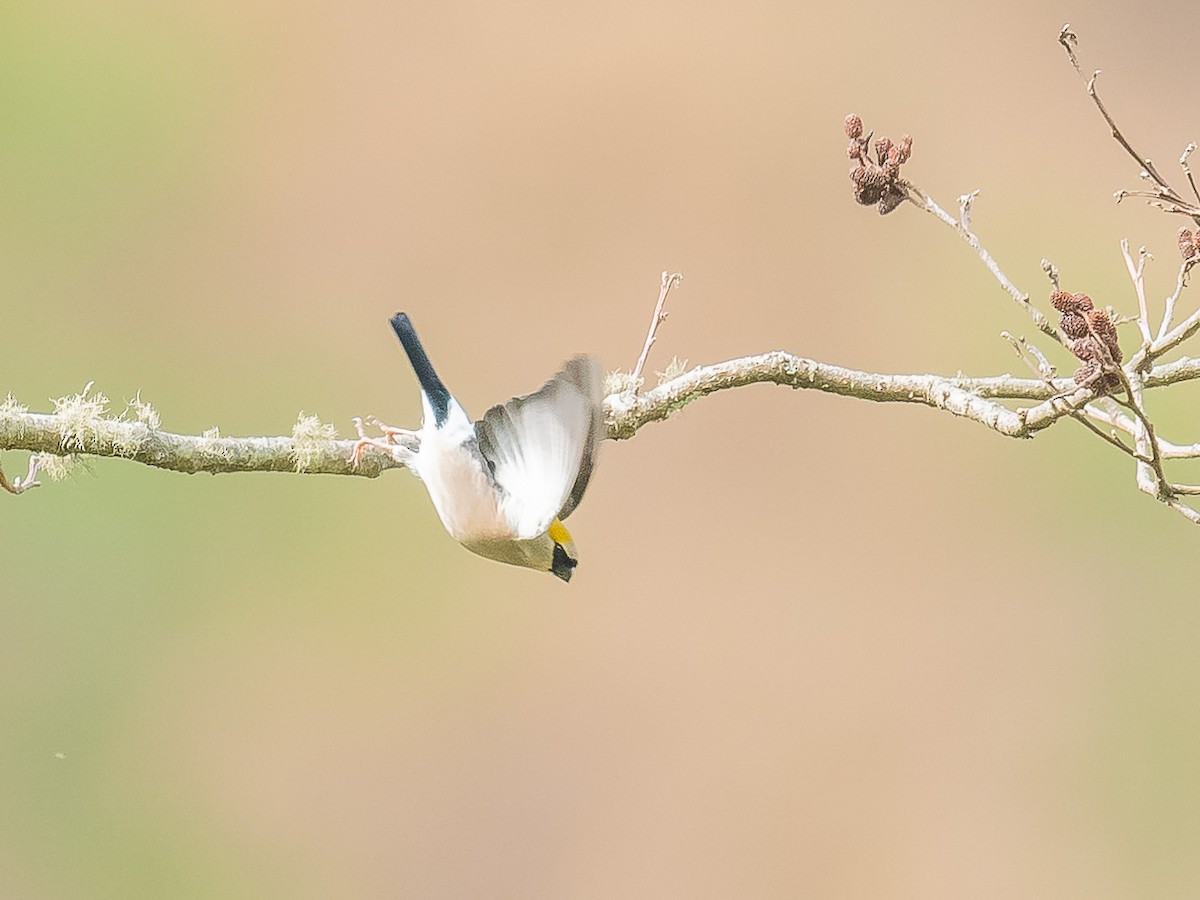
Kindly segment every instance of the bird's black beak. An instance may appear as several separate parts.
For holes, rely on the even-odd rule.
[[[565,582],[569,582],[572,576],[574,568],[578,565],[578,561],[570,557],[561,544],[555,542],[551,568],[550,572]]]

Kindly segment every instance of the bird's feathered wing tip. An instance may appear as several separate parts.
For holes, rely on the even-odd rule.
[[[475,427],[480,450],[501,493],[501,507],[520,539],[543,535],[555,517],[566,518],[580,502],[594,467],[598,445],[603,436],[603,373],[597,361],[584,355],[571,358],[556,375],[537,391],[489,409]]]

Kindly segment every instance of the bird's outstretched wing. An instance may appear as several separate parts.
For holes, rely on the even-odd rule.
[[[501,492],[501,507],[520,540],[536,537],[546,532],[555,517],[564,518],[577,506],[588,484],[603,431],[602,401],[603,377],[599,364],[591,357],[579,356],[570,359],[558,374],[537,391],[491,408],[475,426],[478,446]]]

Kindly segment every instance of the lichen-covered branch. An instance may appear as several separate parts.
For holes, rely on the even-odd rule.
[[[609,437],[620,440],[632,437],[640,428],[652,422],[664,420],[692,402],[711,393],[752,384],[767,383],[876,401],[921,404],[970,419],[1010,437],[1029,437],[1071,410],[1063,401],[1056,402],[1061,411],[1052,411],[1049,401],[1056,391],[1042,380],[1017,378],[1007,375],[990,378],[954,378],[925,374],[887,374],[866,372],[811,360],[781,350],[699,367],[643,393],[625,392],[608,396],[606,403]],[[1043,401],[1032,407],[1012,409],[996,401],[1003,398]],[[1070,391],[1075,385],[1065,379],[1054,387]]]
[[[979,378],[865,372],[808,359],[781,350],[695,368],[644,392],[620,391],[604,399],[609,438],[630,439],[646,424],[664,420],[696,400],[716,392],[763,383],[834,394],[876,402],[919,404],[968,419],[1008,437],[1029,437],[1078,410],[1092,398],[1091,390],[1076,389],[1071,379],[1046,380],[1005,375]],[[357,469],[350,460],[355,441],[338,438],[332,427],[302,414],[291,436],[230,437],[212,431],[202,435],[179,434],[160,428],[157,414],[143,404],[141,416],[108,413],[106,397],[86,391],[58,401],[56,413],[32,413],[11,399],[0,405],[0,450],[24,450],[57,456],[74,455],[121,458],[168,470],[190,474],[274,471],[373,477],[402,465],[384,451],[368,450]],[[1153,388],[1200,377],[1200,359],[1185,358],[1149,371],[1145,387]],[[1027,405],[1011,407],[1001,401],[1025,401]]]
[[[62,415],[0,411],[0,450],[24,450],[53,455],[83,455],[120,458],[186,474],[272,471],[374,476],[396,465],[384,452],[367,454],[358,470],[351,465],[350,454],[354,441],[301,436],[233,437],[211,433],[203,435],[178,434],[141,423],[99,416],[83,425],[77,420],[64,421]]]

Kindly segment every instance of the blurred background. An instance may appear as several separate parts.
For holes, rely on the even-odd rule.
[[[1193,897],[1200,894],[1200,610],[1193,571],[1200,531],[1135,489],[1129,462],[1069,421],[1028,443],[931,411],[758,386],[712,396],[604,451],[588,497],[571,521],[583,561],[572,584],[478,559],[446,537],[419,482],[403,471],[376,480],[278,475],[190,477],[104,459],[21,498],[0,497],[0,896],[17,898],[750,897]],[[1034,329],[954,234],[910,206],[884,219],[851,199],[842,117],[855,110],[877,134],[915,136],[907,175],[946,204],[979,187],[974,226],[1017,285],[1043,298],[1042,256],[1060,266],[1066,287],[1128,312],[1135,307],[1117,240],[1151,248],[1150,294],[1156,305],[1175,285],[1177,221],[1111,194],[1138,182],[1055,41],[1070,18],[1113,113],[1166,174],[1196,130],[1191,64],[1163,48],[1194,46],[1200,21],[1180,4],[911,3],[864,7],[773,2],[568,5],[545,3],[6,2],[0,10],[0,387],[39,411],[93,379],[119,409],[140,390],[171,431],[287,435],[302,409],[350,434],[355,414],[417,425],[419,393],[386,318],[409,310],[445,378],[471,413],[540,384],[569,353],[594,352],[609,369],[634,365],[665,268],[685,274],[649,364],[661,371],[674,354],[698,364],[778,348],[872,372],[1025,373],[999,332]],[[1153,398],[1166,437],[1195,441],[1195,390]],[[6,471],[23,472],[24,454],[6,453]]]

